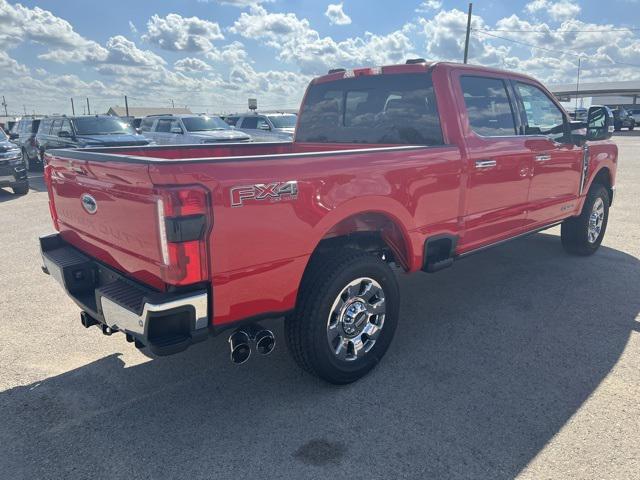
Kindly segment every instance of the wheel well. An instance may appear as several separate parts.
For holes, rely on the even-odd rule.
[[[314,251],[313,255],[320,254],[332,249],[346,247],[355,248],[376,253],[382,255],[386,260],[395,262],[402,266],[405,270],[409,270],[409,254],[407,242],[399,226],[385,214],[371,212],[354,215],[343,220],[330,229],[321,240]]]
[[[609,169],[606,167],[604,167],[598,171],[592,182],[592,185],[599,184],[603,186],[607,189],[611,205],[613,201],[614,193],[611,182],[611,175]]]

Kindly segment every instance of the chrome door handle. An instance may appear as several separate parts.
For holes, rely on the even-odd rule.
[[[551,156],[547,154],[539,154],[541,155],[536,155],[535,160],[537,162],[545,162],[550,160],[551,158]]]
[[[475,162],[475,167],[478,169],[486,169],[495,167],[497,164],[496,160],[479,160]]]

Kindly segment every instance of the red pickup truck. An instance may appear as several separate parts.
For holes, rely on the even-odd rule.
[[[398,65],[350,70],[338,69],[311,82],[303,99],[294,143],[240,144],[98,148],[47,151],[45,172],[51,216],[57,233],[40,238],[45,271],[56,278],[80,307],[83,326],[98,325],[106,335],[121,330],[129,341],[160,355],[181,351],[192,343],[233,327],[230,342],[234,362],[244,362],[253,349],[266,354],[274,347],[273,335],[255,323],[262,318],[285,318],[285,339],[296,362],[303,368],[333,383],[348,383],[366,374],[386,352],[398,322],[400,294],[394,270],[409,272],[435,272],[464,257],[510,239],[561,224],[561,243],[570,254],[589,255],[597,250],[603,238],[614,190],[618,148],[608,140],[613,130],[613,117],[606,107],[591,107],[587,124],[572,122],[553,96],[539,82],[527,76],[481,67],[447,63],[428,63],[420,59]]]

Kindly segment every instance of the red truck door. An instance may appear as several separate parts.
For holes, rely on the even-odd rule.
[[[531,159],[530,152],[525,145],[525,138],[517,135],[516,113],[514,97],[508,78],[483,74],[477,75],[459,71],[453,75],[461,89],[457,94],[467,157],[467,180],[464,213],[465,232],[459,242],[460,252],[496,241],[523,230],[526,226],[526,211],[530,177]]]
[[[526,146],[530,149],[532,161],[531,182],[529,190],[529,210],[527,217],[530,224],[535,225],[547,224],[565,217],[568,210],[574,210],[575,202],[579,189],[583,149],[571,143],[560,143],[567,133],[568,120],[562,110],[543,89],[533,84],[514,80],[514,88],[519,105],[523,127],[522,132],[527,139]]]

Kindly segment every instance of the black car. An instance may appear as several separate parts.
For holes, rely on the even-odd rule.
[[[11,130],[9,134],[11,141],[20,147],[27,170],[30,170],[40,162],[36,145],[35,139],[40,123],[40,119],[36,119],[31,117],[25,117],[18,121]]]
[[[14,193],[18,195],[28,194],[29,188],[27,173],[22,156],[21,149],[16,145],[9,141],[8,137],[2,129],[0,129],[0,187],[11,187]]]
[[[103,115],[62,117],[48,117],[42,120],[36,136],[37,147],[41,160],[46,150],[58,148],[75,148],[121,146],[141,146],[150,144],[148,139],[136,133],[129,124],[118,117]]]
[[[628,128],[630,131],[634,129],[635,125],[635,120],[631,113],[626,110],[622,106],[612,110],[614,121],[614,130],[619,131],[623,128]]]

